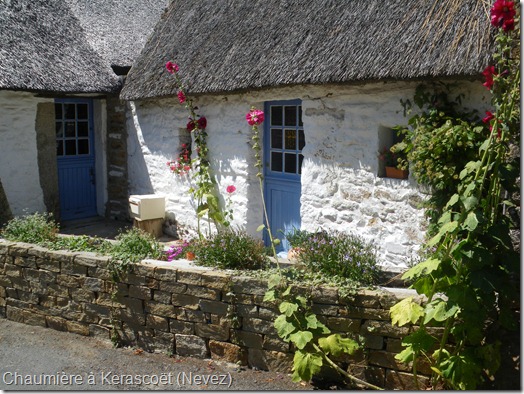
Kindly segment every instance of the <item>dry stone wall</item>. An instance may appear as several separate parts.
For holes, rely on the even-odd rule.
[[[146,260],[139,264],[120,283],[113,283],[108,267],[109,257],[82,252],[52,251],[29,244],[10,242],[0,239],[0,316],[15,321],[107,340],[116,335],[125,343],[150,351],[159,351],[186,356],[218,359],[267,370],[290,372],[292,365],[293,349],[279,338],[273,325],[278,312],[275,306],[262,301],[268,284],[261,280],[198,267],[182,268],[170,263]],[[313,303],[313,310],[330,329],[364,341],[364,348],[354,355],[344,360],[354,374],[381,387],[411,389],[413,380],[408,367],[399,363],[394,357],[401,349],[401,340],[408,332],[408,328],[392,327],[389,318],[389,308],[401,298],[411,294],[406,290],[361,290],[349,296],[342,296],[336,288],[319,287],[311,289],[298,288],[298,291],[309,292]],[[428,378],[420,376],[423,383]]]

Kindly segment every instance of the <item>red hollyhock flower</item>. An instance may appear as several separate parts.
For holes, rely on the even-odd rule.
[[[497,27],[501,27],[506,32],[514,29],[514,18],[516,14],[514,7],[514,2],[505,0],[496,0],[491,9],[491,22],[492,26]]]
[[[186,97],[183,91],[179,91],[177,95],[180,103],[182,104],[186,101]]]
[[[166,64],[166,68],[168,72],[172,74],[179,71],[179,67],[177,64],[170,61],[169,60]]]
[[[482,119],[482,121],[485,123],[489,123],[494,117],[494,115],[489,111],[485,111],[486,115],[487,116]]]
[[[207,119],[203,116],[199,118],[197,122],[199,130],[200,129],[205,129],[207,126]]]
[[[187,123],[186,127],[189,132],[191,132],[196,128],[195,123],[193,120],[191,120]]]
[[[482,73],[486,79],[486,82],[482,84],[487,88],[491,90],[493,86],[494,82],[493,77],[499,75],[495,73],[495,67],[493,66],[488,66]]]
[[[228,185],[226,189],[227,193],[231,194],[235,192],[236,191],[236,187],[233,185]]]

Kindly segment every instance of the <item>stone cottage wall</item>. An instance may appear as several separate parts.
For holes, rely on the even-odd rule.
[[[36,125],[38,105],[44,103],[52,103],[53,99],[38,98],[29,93],[0,90],[0,106],[2,110],[0,117],[0,177],[6,197],[13,215],[23,215],[25,209],[30,209],[30,213],[37,211],[46,212],[46,206],[44,202],[44,195],[39,178]]]
[[[252,104],[262,109],[265,101],[301,98],[306,144],[303,153],[301,212],[302,228],[311,232],[321,228],[356,233],[379,245],[381,264],[392,270],[400,270],[406,267],[410,257],[415,254],[424,236],[425,223],[421,203],[426,198],[412,179],[404,180],[384,178],[377,153],[391,138],[391,127],[408,122],[403,115],[400,100],[412,97],[417,83],[409,83],[379,83],[362,86],[300,86],[233,95],[202,96],[197,98],[198,112],[207,117],[211,163],[217,178],[219,191],[224,194],[227,185],[234,184],[237,190],[232,197],[234,216],[233,224],[244,228],[254,236],[261,237],[255,230],[263,220],[262,207],[250,144],[252,131],[243,118]],[[167,196],[167,219],[181,229],[194,230],[196,220],[193,204],[188,194],[189,180],[169,173],[166,164],[168,160],[176,158],[185,130],[188,115],[176,98],[130,102],[128,125],[130,194],[162,193]],[[465,106],[478,108],[482,113],[486,108],[481,83],[463,83],[459,91],[466,93]]]
[[[172,263],[144,261],[116,285],[111,280],[108,265],[109,258],[97,256],[91,253],[52,251],[31,245],[0,240],[0,315],[14,321],[108,340],[116,333],[124,342],[149,351],[159,351],[181,355],[224,360],[262,369],[289,372],[292,365],[293,354],[289,344],[282,341],[277,335],[273,325],[277,312],[275,306],[262,301],[268,284],[264,281],[203,268],[181,268]],[[398,299],[406,296],[406,291],[382,290],[378,291],[362,290],[348,297],[343,296],[334,288],[310,288],[314,312],[334,332],[345,333],[354,338],[361,336],[364,340],[364,349],[345,360],[354,374],[374,384],[388,388],[413,388],[409,368],[397,362],[394,357],[400,350],[400,339],[407,334],[408,328],[393,327],[389,320],[389,309]],[[117,289],[116,299],[112,299],[112,292]],[[421,382],[426,382],[428,378],[421,376]],[[421,372],[428,372],[426,367]]]

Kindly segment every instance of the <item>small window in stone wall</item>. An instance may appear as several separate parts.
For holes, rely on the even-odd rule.
[[[378,147],[379,147],[377,156],[378,164],[378,171],[377,175],[380,177],[397,178],[403,179],[407,178],[407,171],[402,171],[396,168],[397,164],[396,157],[390,151],[391,147],[402,140],[402,136],[398,134],[396,130],[385,126],[380,126],[378,132]]]

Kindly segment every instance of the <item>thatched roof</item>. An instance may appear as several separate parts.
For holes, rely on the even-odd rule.
[[[87,42],[84,31],[79,22],[65,3],[59,0],[10,0],[0,2],[0,85],[0,89],[32,91],[46,93],[113,92],[120,88],[121,83],[112,70]]]
[[[132,67],[121,95],[125,99],[156,97],[176,94],[173,79],[164,69],[165,61],[174,60],[180,65],[183,79],[192,93],[218,93],[296,84],[343,83],[390,79],[397,80],[438,77],[477,76],[489,62],[492,39],[488,16],[489,4],[483,0],[231,0],[224,1],[174,0],[158,24],[140,56]]]
[[[168,4],[170,0],[65,0],[68,4],[83,28],[89,43],[107,62],[110,66],[123,68],[130,67],[140,52],[149,36]]]

